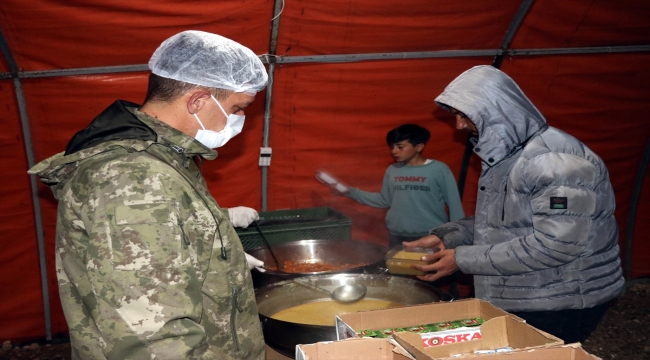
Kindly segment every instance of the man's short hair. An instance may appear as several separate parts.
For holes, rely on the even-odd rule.
[[[402,141],[407,140],[414,146],[416,146],[419,144],[426,144],[430,137],[430,133],[427,129],[415,124],[404,124],[388,132],[386,139],[389,146]]]
[[[211,88],[179,81],[159,76],[152,73],[150,73],[147,94],[144,102],[170,102],[180,97],[189,91],[197,89],[205,90],[209,92],[218,100],[225,100],[234,91],[223,89]]]

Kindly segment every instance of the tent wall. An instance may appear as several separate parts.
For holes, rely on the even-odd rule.
[[[52,77],[48,71],[91,67],[98,72],[111,70],[106,67],[136,65],[141,69],[161,40],[186,28],[215,32],[245,44],[261,55],[269,51],[274,2],[269,0],[187,1],[99,1],[5,0],[0,3],[0,28],[18,68],[27,114],[32,145],[25,145],[16,91],[6,58],[0,60],[0,147],[5,151],[0,163],[6,175],[0,187],[0,237],[5,250],[0,255],[0,341],[39,338],[45,334],[35,215],[32,203],[26,146],[32,148],[36,162],[63,150],[69,138],[117,98],[141,103],[146,91],[147,71]],[[327,169],[346,183],[367,190],[379,190],[384,171],[391,161],[385,141],[386,131],[409,121],[425,126],[433,133],[424,155],[446,162],[458,178],[467,135],[454,129],[453,117],[433,104],[433,100],[455,76],[474,65],[493,63],[493,55],[420,59],[403,59],[339,63],[276,63],[270,112],[269,141],[274,153],[268,173],[268,210],[331,205],[352,218],[354,239],[386,244],[385,210],[366,207],[332,194],[313,179],[315,169]],[[650,130],[648,115],[650,111],[650,52],[608,54],[570,55],[505,56],[500,68],[512,76],[547,118],[549,124],[574,135],[598,153],[608,165],[617,200],[617,215],[623,245],[634,179]],[[460,50],[498,50],[522,2],[510,0],[460,1],[391,1],[347,0],[313,1],[300,0],[284,3],[276,51],[286,59],[297,56]],[[533,1],[511,42],[510,49],[536,49],[650,45],[650,4],[643,1],[548,1]],[[246,112],[246,130],[220,149],[217,160],[204,163],[204,177],[220,205],[261,207],[262,171],[258,165],[259,147],[263,145],[264,92]],[[59,304],[54,263],[54,235],[57,204],[48,188],[38,185],[46,252],[52,334],[65,334],[67,327]],[[646,174],[634,231],[633,277],[650,276],[650,245],[646,235],[650,230],[650,176]],[[480,161],[472,156],[462,203],[467,214],[473,214]]]
[[[418,123],[431,129],[433,136],[424,154],[445,161],[458,174],[464,142],[464,134],[454,131],[452,117],[430,101],[459,73],[473,65],[489,63],[490,59],[474,59],[419,60],[340,64],[286,65],[276,72],[274,115],[271,135],[274,157],[270,178],[269,204],[273,208],[305,207],[311,204],[335,204],[350,214],[356,214],[355,224],[369,224],[356,227],[356,238],[384,242],[387,236],[386,229],[370,225],[382,222],[384,212],[359,205],[347,199],[334,196],[325,188],[314,187],[313,176],[315,169],[325,168],[347,183],[368,190],[379,191],[384,170],[391,163],[384,135],[397,124],[408,122]],[[650,56],[646,54],[619,54],[520,58],[504,61],[502,68],[513,77],[546,116],[549,123],[577,137],[599,154],[608,165],[618,204],[629,204],[632,184],[645,142],[650,136],[647,118],[625,116],[625,121],[615,121],[626,113],[646,114],[650,109],[650,104],[644,101],[650,94],[650,90],[640,91],[650,79],[650,71],[637,71],[631,79],[627,72],[631,68],[641,69]],[[466,212],[473,213],[477,179],[480,163],[473,161],[463,202]],[[619,205],[616,212],[623,240],[628,211],[628,206]],[[422,88],[431,88],[431,92],[421,93]],[[429,69],[446,69],[439,73]]]
[[[0,157],[0,168],[3,174],[3,180],[0,186],[0,235],[3,250],[0,255],[0,339],[7,339],[25,334],[33,336],[44,334],[43,312],[39,262],[36,239],[34,214],[31,199],[30,180],[25,171],[27,163],[14,87],[12,80],[0,80],[0,150],[4,155]],[[56,276],[50,277],[56,283]]]
[[[273,2],[265,0],[233,0],[180,2],[172,0],[149,1],[115,0],[94,1],[80,0],[61,1],[53,0],[3,0],[0,6],[0,23],[17,63],[26,71],[78,68],[146,63],[151,54],[162,40],[178,32],[190,29],[218,31],[221,35],[235,39],[249,47],[257,54],[267,52],[270,32],[268,26],[272,17]]]

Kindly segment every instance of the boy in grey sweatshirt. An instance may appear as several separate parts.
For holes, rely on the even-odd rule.
[[[423,158],[422,153],[431,133],[423,127],[413,124],[404,124],[388,132],[386,139],[395,162],[386,169],[381,192],[370,192],[351,187],[344,193],[334,190],[362,204],[380,208],[389,208],[386,217],[386,225],[390,233],[389,248],[399,245],[404,241],[416,240],[429,234],[429,230],[447,222],[463,218],[464,214],[456,182],[454,176],[446,164],[436,160]],[[444,210],[446,204],[450,215]]]

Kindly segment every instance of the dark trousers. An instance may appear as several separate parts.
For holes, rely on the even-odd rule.
[[[413,241],[418,240],[424,236],[409,237],[407,236],[401,236],[397,235],[389,234],[389,244],[388,248],[391,249],[395,247],[395,246],[402,245],[403,240],[404,241]]]
[[[553,335],[563,340],[566,344],[578,342],[584,342],[589,335],[597,326],[608,308],[609,303],[605,303],[592,308],[551,311],[523,312],[513,312],[511,313],[525,320],[530,325]]]

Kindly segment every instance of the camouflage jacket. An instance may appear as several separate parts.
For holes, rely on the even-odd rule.
[[[72,139],[65,154],[60,153],[34,166],[28,173],[38,175],[53,191],[59,203],[56,232],[56,265],[61,301],[70,330],[72,359],[264,359],[264,345],[251,278],[240,241],[227,216],[210,194],[194,158],[200,156],[209,160],[216,158],[216,152],[205,147],[191,137],[137,110],[138,105],[118,100]]]

